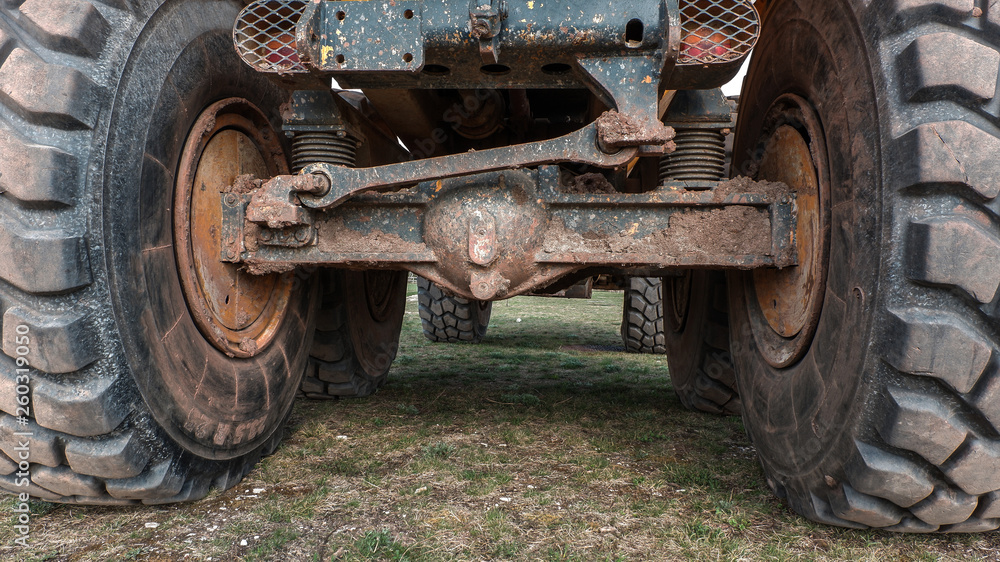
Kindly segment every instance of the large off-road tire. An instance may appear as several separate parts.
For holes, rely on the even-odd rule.
[[[212,217],[221,210],[221,190],[240,173],[273,174],[288,169],[277,110],[285,95],[238,61],[231,43],[232,25],[242,4],[237,1],[207,0],[148,1],[10,0],[0,4],[0,307],[3,311],[0,373],[0,488],[55,501],[85,504],[163,503],[196,499],[239,482],[260,457],[275,449],[308,359],[301,343],[313,337],[315,284],[295,274],[252,277],[218,260],[221,246]]]
[[[390,367],[396,355],[405,308],[407,272],[367,272],[330,270],[323,272],[323,300],[310,353],[311,357],[301,387],[303,396],[314,399],[326,399],[370,396],[386,383]]]
[[[635,353],[662,354],[666,352],[664,333],[663,301],[662,297],[663,283],[659,277],[629,277],[626,282],[624,289],[622,321],[620,331],[623,343],[627,351]]]
[[[792,184],[798,189],[800,266],[783,272],[762,272],[730,278],[732,337],[745,425],[759,453],[768,483],[798,512],[814,520],[835,525],[919,532],[985,531],[1000,527],[1000,373],[998,359],[1000,260],[1000,98],[996,94],[1000,64],[1000,7],[990,3],[779,0],[772,2],[742,95],[735,156],[737,170]]]
[[[417,280],[418,292],[418,309],[424,335],[429,341],[444,343],[479,343],[486,336],[492,309],[492,302],[473,301],[447,294],[431,281],[418,276]]]
[[[683,405],[689,409],[724,415],[740,415],[741,408],[729,346],[729,325],[725,275],[721,272],[698,270],[688,272],[682,277],[663,278],[663,311],[666,354],[672,386]]]

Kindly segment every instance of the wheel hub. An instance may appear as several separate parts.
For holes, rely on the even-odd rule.
[[[255,276],[243,271],[239,266],[221,261],[222,194],[239,176],[247,174],[262,178],[288,173],[276,135],[263,113],[246,100],[232,98],[215,103],[206,109],[195,123],[182,155],[175,193],[174,230],[180,277],[190,312],[202,333],[216,348],[230,356],[253,357],[272,342],[288,308],[294,278],[292,274]]]
[[[765,133],[759,145],[763,150],[759,163],[757,179],[784,182],[796,192],[798,215],[796,235],[797,266],[784,269],[761,269],[753,272],[752,281],[756,302],[750,302],[752,326],[765,360],[775,368],[784,368],[799,360],[810,346],[822,307],[826,283],[829,224],[827,219],[829,190],[826,180],[825,148],[821,126],[813,110],[806,100],[794,95],[785,95],[776,100],[765,120]]]

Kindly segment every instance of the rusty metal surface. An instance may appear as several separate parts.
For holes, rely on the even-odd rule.
[[[470,30],[473,36],[479,40],[479,51],[484,65],[495,64],[499,63],[499,38],[508,15],[506,0],[470,0]]]
[[[760,22],[750,0],[687,0],[683,1],[595,0],[572,2],[507,2],[503,0],[445,0],[433,3],[403,0],[391,2],[257,0],[241,13],[233,34],[241,58],[258,70],[306,80],[311,71],[335,76],[342,86],[367,90],[386,88],[563,88],[584,86],[588,77],[577,61],[591,59],[652,56],[663,74],[668,90],[721,86],[735,73],[755,42]],[[658,71],[653,89],[662,85]]]
[[[795,129],[786,124],[777,129],[768,142],[760,172],[765,177],[784,182],[796,191],[799,214],[797,243],[798,267],[780,271],[760,271],[755,273],[755,284],[758,300],[764,315],[773,330],[783,337],[789,338],[799,334],[808,321],[811,288],[816,284],[814,267],[815,252],[820,246],[820,238],[818,183],[806,142]]]
[[[722,184],[715,189],[688,190],[684,184],[669,185],[650,193],[565,194],[558,166],[543,166],[536,170],[513,170],[428,182],[398,193],[360,195],[329,211],[315,213],[316,239],[312,244],[294,249],[247,243],[243,261],[256,270],[282,269],[301,264],[336,265],[370,269],[404,267],[467,299],[494,300],[522,294],[547,285],[566,274],[595,266],[659,272],[675,268],[705,267],[732,268],[784,267],[794,264],[794,199],[787,188],[779,184],[760,184],[746,180]]]
[[[502,2],[498,0],[445,0],[433,3],[422,2],[412,18],[420,23],[420,45],[414,44],[406,28],[396,25],[402,37],[397,41],[393,38],[396,28],[381,37],[381,63],[388,69],[400,63],[396,51],[401,55],[409,53],[437,72],[371,72],[352,67],[345,53],[338,63],[338,47],[342,42],[361,43],[371,40],[355,28],[351,34],[343,25],[351,18],[333,19],[327,14],[371,9],[381,10],[385,18],[393,18],[402,2],[323,2],[302,20],[300,37],[317,37],[318,41],[301,45],[302,55],[317,71],[333,73],[342,85],[365,89],[385,87],[420,88],[476,87],[492,82],[511,87],[564,87],[581,84],[578,72],[547,73],[542,70],[546,65],[563,64],[573,69],[578,56],[594,57],[663,52],[664,39],[668,36],[667,16],[669,1],[603,0],[576,3],[546,2]],[[630,21],[641,21],[642,31],[638,41],[627,42],[625,31]]]
[[[606,112],[598,119],[599,139],[605,149],[627,146],[645,146],[644,154],[666,154],[674,148],[670,142],[675,132],[660,121],[658,111],[659,93],[658,86],[662,70],[662,61],[653,56],[629,56],[581,59],[578,64],[587,74],[591,87],[609,106],[617,109],[617,113]]]
[[[326,70],[349,73],[379,71],[412,71],[423,67],[425,49],[422,28],[424,2],[412,0],[395,0],[390,2],[327,1],[311,4],[303,16],[304,25],[299,27],[300,52],[307,65]]]
[[[783,182],[797,193],[798,217],[794,249],[798,266],[780,270],[756,270],[751,277],[753,293],[756,297],[751,316],[753,330],[759,342],[762,355],[767,362],[777,368],[785,367],[800,359],[809,347],[815,332],[825,297],[830,233],[829,185],[825,146],[821,127],[815,112],[806,100],[798,96],[787,94],[778,98],[768,113],[757,177]]]
[[[240,229],[223,227],[223,218],[231,208],[220,199],[220,193],[231,189],[240,176],[286,173],[282,148],[266,117],[246,100],[232,98],[215,103],[202,113],[189,136],[182,155],[175,190],[174,233],[179,275],[191,315],[207,340],[229,356],[251,357],[269,345],[274,338],[287,311],[292,285],[291,277],[275,275],[256,276],[219,259],[220,247],[234,261],[238,258]]]
[[[252,222],[262,224],[273,230],[312,224],[311,214],[299,203],[299,194],[321,194],[330,191],[330,180],[324,176],[309,173],[301,175],[283,175],[270,179],[259,189],[254,191],[247,209],[247,219]]]
[[[266,222],[272,228],[302,224],[306,224],[302,208],[297,203],[316,209],[332,208],[357,195],[369,191],[389,189],[431,180],[441,180],[485,171],[526,167],[555,162],[584,164],[608,168],[625,164],[634,158],[638,149],[634,147],[624,147],[611,154],[599,149],[601,128],[596,123],[569,135],[550,140],[368,168],[350,168],[319,163],[308,166],[302,170],[302,176],[271,179],[260,193],[255,194],[248,210],[252,222]],[[317,196],[305,195],[300,186],[304,180],[296,179],[311,175],[324,176],[331,187],[326,194]],[[641,139],[636,142],[644,142],[649,139]]]
[[[527,293],[527,296],[534,296],[556,298],[579,299],[588,299],[592,298],[595,281],[595,277],[589,277],[565,288],[554,291],[547,287],[543,287]]]

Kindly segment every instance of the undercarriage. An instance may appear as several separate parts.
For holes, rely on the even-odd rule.
[[[486,302],[544,289],[564,278],[602,271],[655,276],[692,268],[749,269],[795,265],[796,194],[784,185],[746,181],[725,182],[725,137],[735,125],[734,106],[717,88],[733,77],[757,40],[760,20],[751,2],[635,2],[583,5],[445,2],[441,3],[260,2],[244,8],[235,28],[236,45],[244,61],[293,91],[283,129],[292,139],[297,176],[243,179],[224,195],[222,260],[260,272],[286,271],[298,265],[407,269],[462,297]],[[356,106],[334,92],[309,88],[331,80],[368,94]],[[358,150],[394,154],[399,163],[355,168]]]

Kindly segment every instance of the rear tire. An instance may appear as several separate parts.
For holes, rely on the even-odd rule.
[[[486,336],[492,309],[492,302],[474,301],[446,294],[442,289],[429,280],[418,276],[418,308],[424,335],[430,342],[445,343],[479,343]]]
[[[302,395],[312,399],[327,399],[370,396],[387,382],[390,367],[397,353],[405,307],[407,272],[365,272],[330,270],[323,272],[323,291],[322,304],[310,353],[311,357],[301,387]]]
[[[623,343],[627,351],[635,353],[662,354],[666,352],[664,333],[663,300],[662,298],[663,284],[661,279],[656,277],[629,277],[624,290],[622,322],[620,329]]]
[[[810,240],[796,271],[731,276],[731,333],[746,427],[758,451],[769,485],[805,517],[828,524],[912,532],[973,532],[1000,527],[1000,381],[998,368],[1000,259],[1000,182],[1000,99],[997,95],[1000,8],[989,6],[979,18],[950,2],[871,3],[839,1],[779,0],[771,4],[744,88],[735,155],[737,169],[771,180],[785,179],[791,169],[810,170],[798,179],[817,182],[816,196],[799,194],[799,242]],[[809,273],[809,286],[787,285],[788,278]]]
[[[198,281],[179,260],[200,259],[217,251],[211,229],[202,230],[180,210],[190,205],[222,205],[217,191],[245,168],[274,173],[286,169],[278,108],[286,95],[240,62],[233,52],[230,33],[241,2],[212,0],[137,3],[27,0],[4,3],[0,11],[0,285],[4,355],[0,359],[0,488],[53,501],[82,504],[165,503],[203,498],[211,488],[228,489],[277,446],[307,359],[300,343],[312,336],[316,284],[293,274],[252,279],[230,266],[221,266],[235,280],[233,287]],[[205,110],[220,100],[231,100],[217,107],[229,130],[191,130]],[[30,459],[19,467],[16,432],[29,432]],[[242,287],[257,291],[260,307],[247,316]],[[219,166],[202,163],[200,149],[224,156]],[[194,171],[202,175],[202,190],[189,190]],[[62,19],[68,7],[81,18],[70,26]],[[17,402],[29,388],[30,405]]]
[[[729,323],[725,276],[722,272],[698,270],[689,272],[683,277],[670,277],[663,280],[663,298],[665,345],[672,386],[683,405],[689,409],[724,415],[740,415],[741,404],[736,388],[735,372],[729,348]]]

